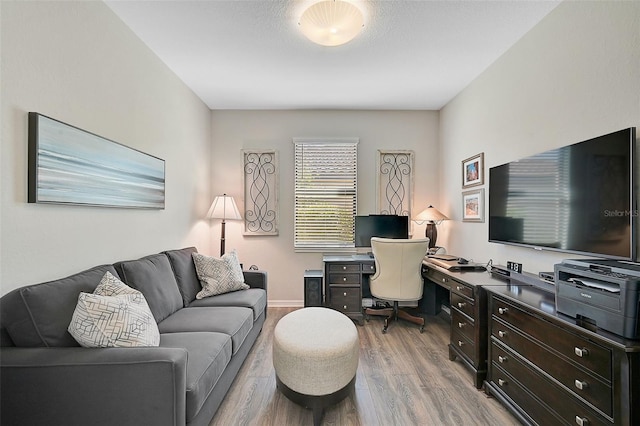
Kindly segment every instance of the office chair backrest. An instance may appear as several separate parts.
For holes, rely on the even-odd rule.
[[[372,237],[371,243],[376,265],[376,273],[371,277],[370,286],[372,295],[378,298],[397,301],[413,301],[418,300],[422,297],[423,289],[423,280],[421,274],[422,261],[427,253],[429,238],[417,239],[391,239]]]

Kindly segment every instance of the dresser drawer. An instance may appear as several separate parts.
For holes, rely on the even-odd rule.
[[[468,360],[474,365],[477,365],[477,361],[475,358],[475,345],[472,340],[460,332],[453,328],[451,330],[451,337],[450,344],[459,351],[463,353]]]
[[[360,271],[360,264],[358,263],[347,263],[343,264],[337,263],[331,263],[328,268],[330,273],[331,272],[342,272],[346,273],[350,272],[359,273]]]
[[[330,287],[330,307],[342,312],[360,312],[361,310],[362,301],[360,295],[360,288],[342,288]]]
[[[573,363],[547,350],[534,341],[528,338],[506,324],[494,319],[491,332],[494,339],[502,342],[518,353],[527,354],[527,360],[554,378],[577,396],[587,401],[609,416],[613,416],[613,394],[611,386],[580,368]]]
[[[473,300],[474,298],[473,292],[473,288],[455,281],[453,281],[450,288],[452,292],[468,297],[468,298]]]
[[[473,302],[457,294],[458,293],[451,292],[450,297],[450,301],[451,307],[457,309],[472,318],[475,318],[474,312],[475,310],[475,306]]]
[[[358,273],[329,273],[328,284],[360,284],[361,275]]]
[[[529,336],[551,351],[593,373],[599,376],[610,384],[612,376],[612,355],[610,350],[582,337],[572,333],[540,318],[523,311],[509,303],[499,299],[494,298],[492,303],[491,314]]]
[[[373,263],[364,263],[360,266],[362,266],[362,272],[365,274],[371,274],[375,273],[375,264]]]
[[[569,394],[561,387],[557,385],[524,364],[517,355],[492,341],[491,353],[492,373],[491,380],[508,394],[511,387],[524,387],[539,399],[553,412],[567,424],[602,425],[610,424],[601,416],[574,397]],[[548,424],[555,423],[555,419],[540,419],[542,424]]]
[[[475,329],[475,321],[471,318],[457,310],[453,309],[451,312],[451,328],[462,334],[468,338],[469,340],[474,341]]]

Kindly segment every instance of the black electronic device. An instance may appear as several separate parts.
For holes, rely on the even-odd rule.
[[[570,259],[554,266],[555,273],[556,311],[580,320],[582,324],[588,327],[597,327],[630,339],[640,339],[640,265],[629,262],[602,259],[579,260]]]
[[[595,255],[611,259],[636,260],[636,229],[638,212],[636,202],[635,155],[636,129],[632,127],[602,136],[552,150],[515,161],[490,168],[489,173],[489,241],[493,242],[531,247],[536,249]]]
[[[465,265],[469,263],[470,262],[466,259],[461,257],[459,259],[458,257],[457,263],[461,265]]]
[[[408,216],[390,215],[369,215],[365,216],[355,216],[355,247],[371,247],[371,238],[376,237],[402,239],[407,239],[409,227]]]
[[[490,269],[490,273],[495,276],[502,278],[509,278],[511,273],[510,270],[503,266],[497,265],[492,265]]]

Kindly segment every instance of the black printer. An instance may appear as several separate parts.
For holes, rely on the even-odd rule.
[[[568,259],[554,266],[554,270],[556,289],[556,310],[564,314],[581,320],[592,325],[629,339],[640,339],[640,264],[622,261],[598,259],[578,260]]]

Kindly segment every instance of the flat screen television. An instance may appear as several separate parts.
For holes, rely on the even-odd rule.
[[[355,216],[355,247],[371,247],[371,237],[393,238],[408,239],[408,216],[390,215],[370,215],[366,216]]]
[[[489,241],[498,243],[520,245],[542,250],[550,250],[623,260],[636,261],[636,219],[638,212],[636,204],[635,167],[635,128],[629,128],[490,168],[489,173]]]

